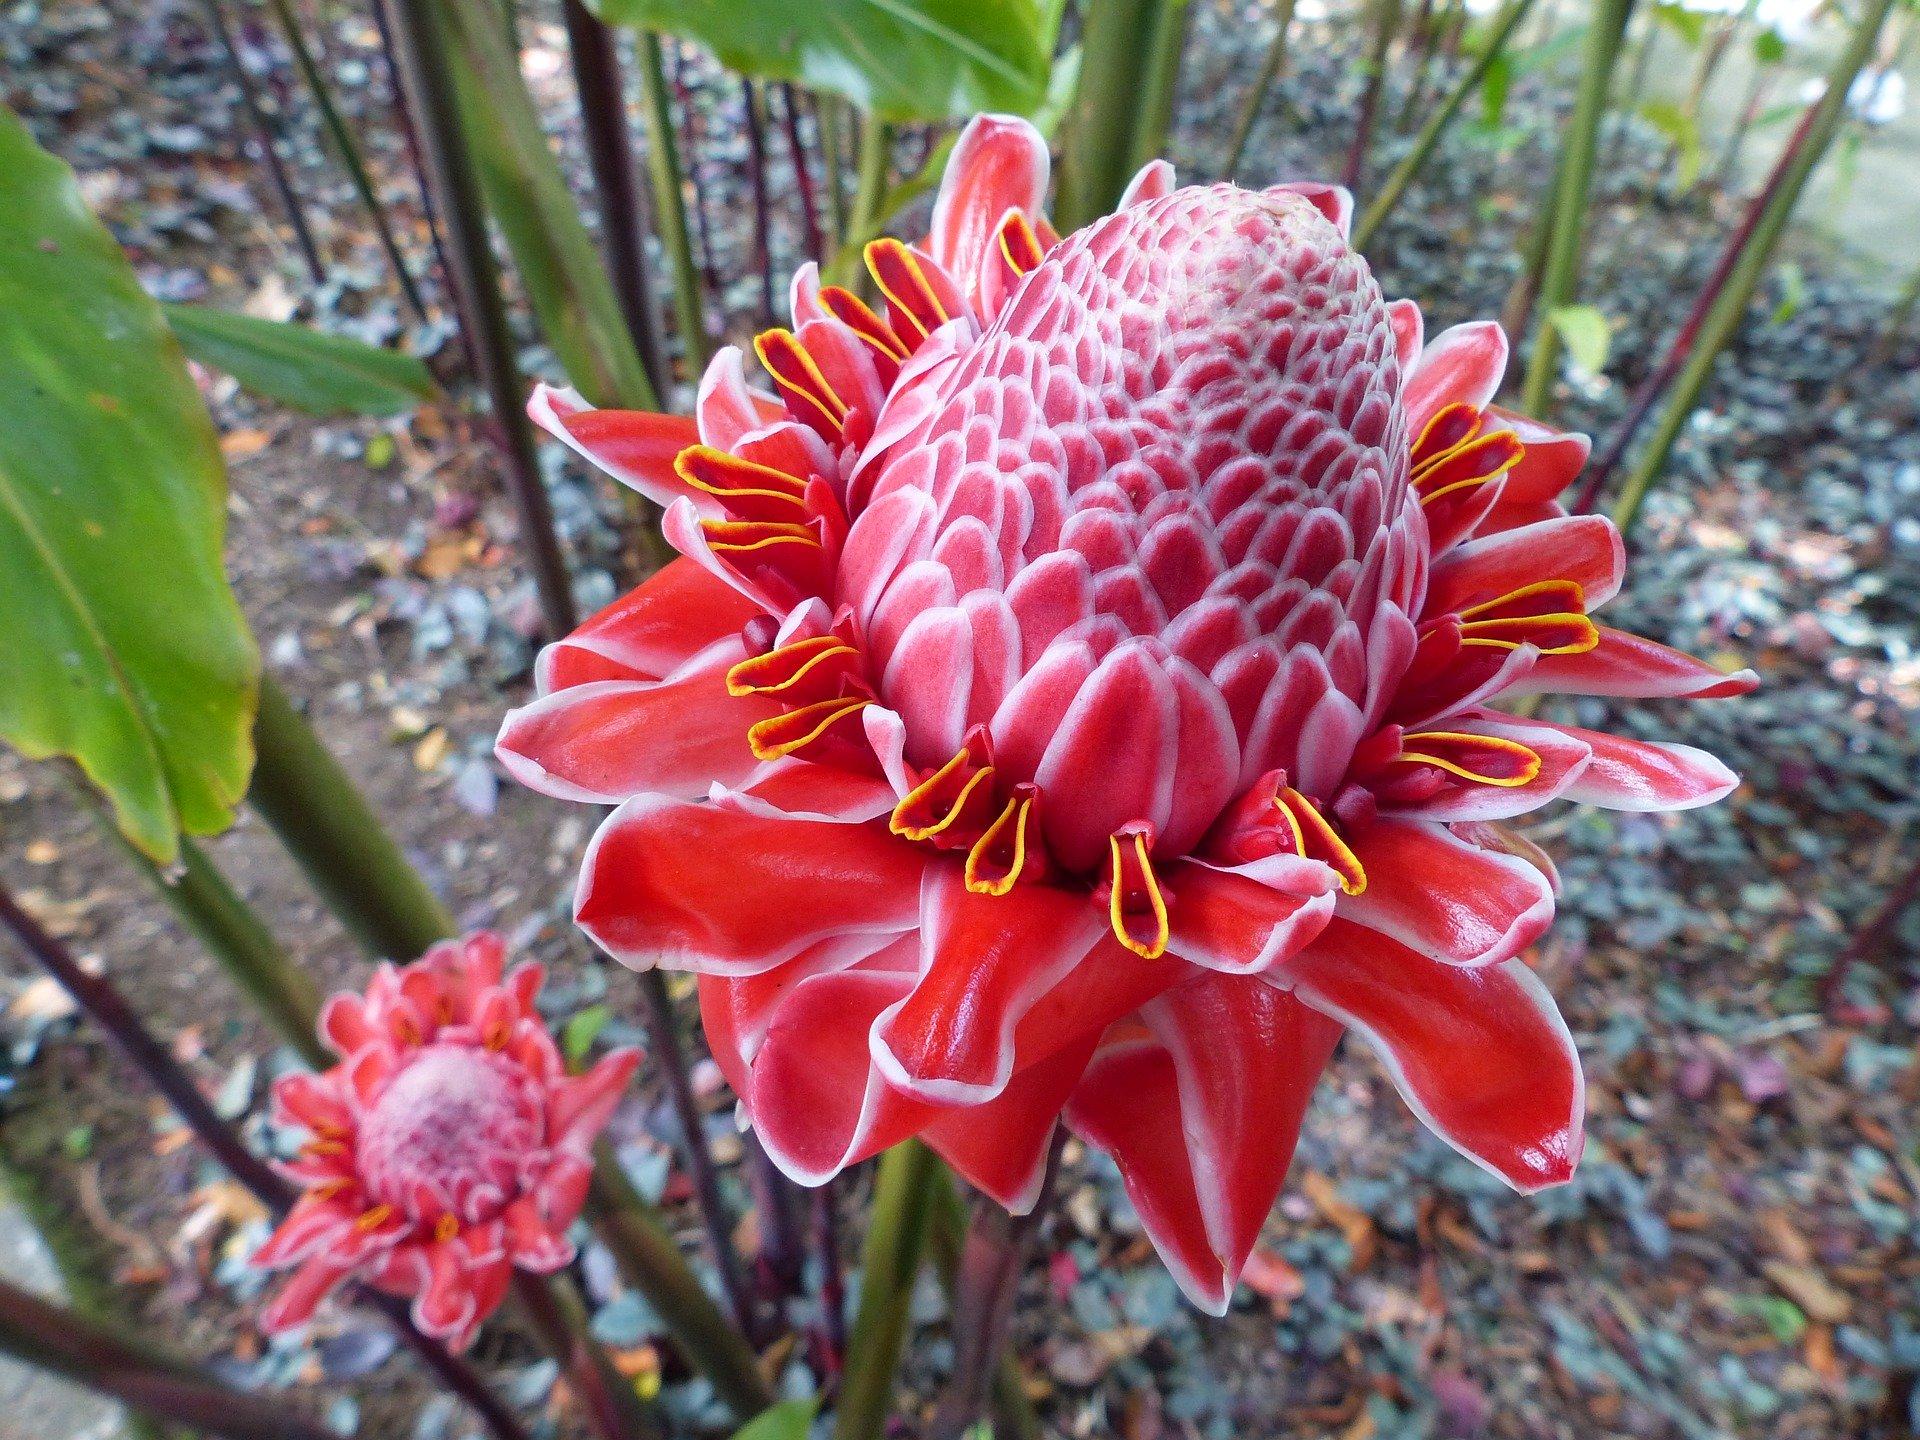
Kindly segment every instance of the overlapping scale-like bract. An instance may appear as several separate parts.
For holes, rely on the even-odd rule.
[[[536,396],[535,418],[586,456],[666,506],[665,532],[684,557],[546,652],[538,696],[504,723],[498,755],[535,789],[619,806],[588,849],[576,902],[578,922],[618,959],[695,971],[711,1047],[777,1162],[808,1183],[914,1134],[1010,1208],[1031,1205],[1060,1117],[1115,1157],[1154,1242],[1197,1303],[1223,1309],[1284,1175],[1310,1091],[1344,1027],[1372,1045],[1417,1114],[1463,1152],[1525,1190],[1565,1180],[1579,1157],[1583,1108],[1578,1060],[1555,1006],[1524,958],[1553,918],[1552,865],[1507,822],[1557,797],[1629,809],[1679,809],[1723,796],[1735,780],[1711,757],[1500,712],[1496,700],[1535,692],[1708,698],[1753,685],[1592,619],[1622,583],[1623,549],[1610,524],[1560,507],[1588,443],[1492,404],[1507,361],[1499,327],[1467,324],[1429,339],[1411,301],[1386,301],[1345,237],[1352,202],[1335,186],[1179,189],[1163,161],[1141,171],[1115,214],[1063,239],[1045,221],[1046,147],[1026,122],[982,116],[959,137],[926,238],[869,245],[868,297],[796,275],[792,325],[759,337],[760,387],[730,350],[701,379],[693,421],[591,409],[559,391]]]

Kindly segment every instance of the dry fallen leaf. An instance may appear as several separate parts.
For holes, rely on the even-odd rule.
[[[1851,1309],[1851,1299],[1813,1269],[1777,1260],[1763,1262],[1763,1271],[1786,1296],[1800,1306],[1811,1319],[1831,1324],[1840,1323],[1848,1317]]]

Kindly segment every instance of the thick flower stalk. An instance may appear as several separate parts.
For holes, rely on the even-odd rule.
[[[1557,797],[1634,810],[1682,809],[1724,796],[1735,778],[1708,755],[1500,713],[1493,702],[1539,691],[1627,697],[1728,695],[1752,685],[1591,618],[1621,585],[1624,551],[1607,521],[1566,516],[1556,498],[1582,467],[1589,444],[1491,405],[1508,353],[1497,325],[1464,325],[1424,343],[1418,307],[1386,300],[1346,238],[1350,199],[1328,185],[1178,188],[1164,162],[1143,169],[1115,214],[1062,239],[1045,222],[1046,148],[1024,122],[984,116],[958,141],[925,241],[867,247],[879,308],[802,270],[792,284],[793,321],[754,345],[770,388],[752,387],[737,349],[715,358],[690,419],[588,409],[573,395],[542,391],[533,410],[548,430],[669,509],[665,533],[684,556],[542,655],[538,698],[506,719],[498,754],[518,778],[551,795],[619,806],[589,847],[576,900],[578,922],[617,959],[696,971],[709,1042],[773,1156],[798,1181],[815,1182],[914,1133],[1010,1209],[1032,1204],[1059,1116],[1114,1157],[1159,1249],[1197,1302],[1222,1309],[1286,1171],[1307,1099],[1344,1027],[1370,1042],[1419,1116],[1465,1153],[1525,1190],[1566,1179],[1582,1147],[1579,1061],[1551,999],[1521,957],[1554,914],[1552,866],[1505,823]]]
[[[351,1275],[412,1301],[414,1321],[423,1332],[463,1349],[506,1295],[514,1269],[550,1273],[573,1259],[567,1231],[583,1205],[592,1171],[591,1147],[640,1061],[636,1049],[615,1050],[579,1076],[571,1076],[533,1003],[544,974],[534,963],[505,972],[501,937],[482,932],[435,946],[412,965],[381,967],[364,994],[335,994],[324,1008],[319,1031],[341,1060],[325,1072],[287,1074],[272,1093],[277,1121],[309,1132],[296,1157],[282,1168],[305,1192],[252,1261],[261,1268],[294,1270],[261,1318],[269,1334],[303,1324],[334,1288]]]

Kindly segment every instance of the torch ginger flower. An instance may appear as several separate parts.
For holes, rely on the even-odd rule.
[[[1177,188],[1163,161],[1143,169],[1114,214],[1062,240],[1042,217],[1048,155],[1025,122],[983,116],[957,142],[925,241],[867,246],[879,309],[803,268],[792,283],[793,323],[755,341],[771,390],[750,387],[739,351],[722,352],[700,383],[694,419],[592,409],[565,391],[536,395],[535,418],[582,454],[667,507],[664,531],[683,557],[542,654],[536,700],[506,718],[497,753],[515,776],[548,795],[620,806],[590,845],[576,897],[577,921],[619,960],[695,971],[710,1045],[777,1163],[810,1184],[915,1133],[1010,1209],[1032,1204],[1058,1117],[1117,1160],[1148,1231],[1193,1299],[1221,1311],[1285,1174],[1307,1100],[1344,1027],[1368,1040],[1423,1121],[1522,1190],[1567,1179],[1582,1146],[1579,1061],[1553,1002],[1520,957],[1552,920],[1551,866],[1503,823],[1556,797],[1633,810],[1681,809],[1720,798],[1735,778],[1709,755],[1498,713],[1491,702],[1532,692],[1640,697],[1733,695],[1751,684],[1590,618],[1620,587],[1624,550],[1606,519],[1567,516],[1556,499],[1584,464],[1588,442],[1492,406],[1508,349],[1497,325],[1463,325],[1424,344],[1418,307],[1386,300],[1346,239],[1350,199],[1333,186]]]
[[[412,965],[381,967],[364,994],[335,994],[323,1010],[320,1031],[341,1062],[322,1073],[292,1073],[275,1082],[273,1097],[277,1122],[306,1129],[310,1137],[284,1171],[305,1191],[251,1263],[295,1272],[263,1314],[262,1327],[271,1334],[305,1323],[333,1288],[354,1275],[391,1294],[411,1297],[419,1330],[461,1350],[505,1296],[514,1267],[545,1274],[570,1263],[575,1249],[565,1234],[584,1203],[592,1172],[591,1147],[640,1061],[633,1048],[609,1053],[584,1074],[570,1077],[534,1003],[544,971],[526,963],[505,974],[501,937],[483,932],[434,947]]]

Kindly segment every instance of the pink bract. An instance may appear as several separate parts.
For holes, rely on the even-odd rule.
[[[332,1289],[351,1276],[412,1300],[414,1321],[423,1332],[462,1349],[505,1296],[514,1267],[549,1273],[572,1260],[566,1232],[581,1208],[591,1176],[591,1147],[640,1061],[635,1049],[611,1052],[584,1074],[570,1077],[534,1003],[544,972],[530,963],[505,974],[501,937],[483,932],[436,946],[412,965],[382,967],[363,995],[332,996],[323,1013],[320,1033],[342,1060],[324,1072],[292,1074],[276,1082],[273,1101],[279,1122],[305,1129],[310,1136],[285,1171],[305,1192],[252,1262],[259,1267],[295,1271],[262,1316],[270,1334],[305,1323]]]
[[[1350,198],[1328,185],[1178,188],[1164,162],[1145,168],[1115,214],[1062,239],[1045,222],[1046,146],[1024,121],[982,116],[960,136],[925,240],[867,247],[879,309],[803,268],[792,284],[793,323],[755,342],[770,389],[754,388],[737,349],[719,355],[700,384],[694,419],[589,409],[570,393],[542,391],[533,414],[581,454],[662,504],[679,560],[542,654],[538,698],[506,719],[497,753],[518,779],[553,796],[620,806],[590,845],[577,895],[578,922],[619,960],[696,971],[712,1049],[780,1166],[808,1184],[914,1134],[1009,1208],[1031,1205],[1059,1117],[1114,1158],[1159,1250],[1197,1303],[1222,1310],[1286,1172],[1309,1094],[1344,1028],[1369,1042],[1419,1116],[1463,1152],[1523,1190],[1566,1180],[1582,1149],[1582,1079],[1566,1026],[1522,955],[1552,921],[1552,867],[1505,822],[1558,797],[1636,811],[1686,808],[1722,797],[1736,780],[1709,755],[1502,713],[1492,703],[1535,692],[1626,697],[1736,695],[1753,685],[1591,618],[1621,585],[1624,550],[1607,520],[1567,516],[1557,499],[1585,463],[1589,443],[1492,405],[1508,354],[1497,325],[1467,324],[1426,340],[1417,306],[1385,299],[1346,239]]]

